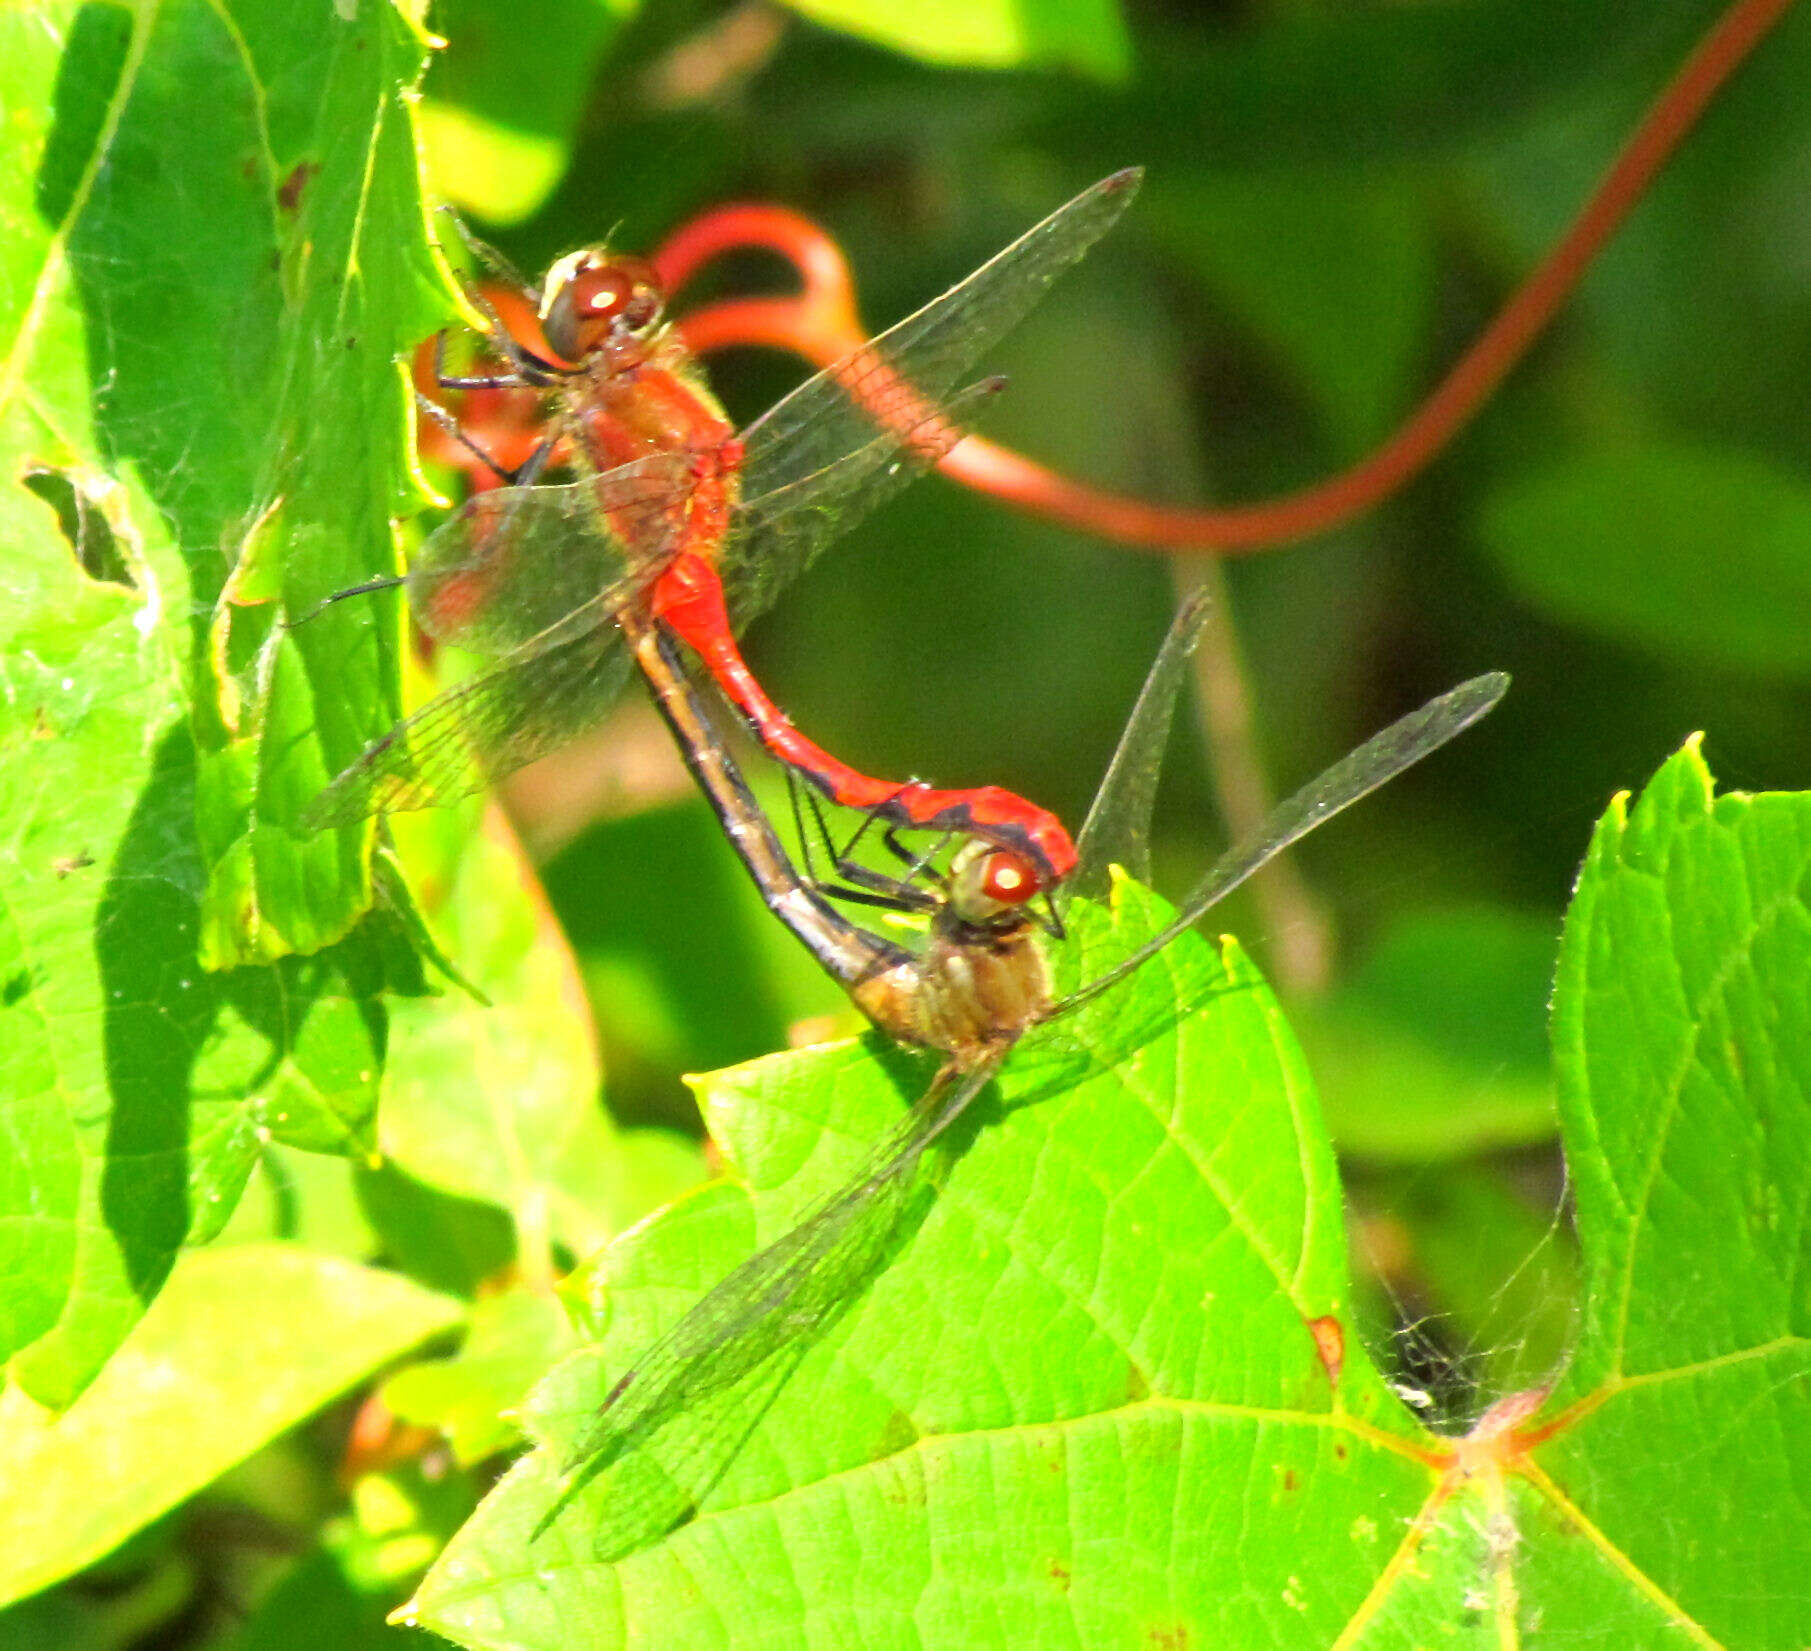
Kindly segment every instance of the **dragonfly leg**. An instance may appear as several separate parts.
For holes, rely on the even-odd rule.
[[[479,390],[520,390],[540,387],[546,383],[544,379],[527,377],[518,369],[507,373],[453,374],[446,371],[446,347],[447,333],[444,329],[436,335],[434,354],[434,379],[440,389],[464,391]]]
[[[907,867],[904,881],[911,882],[923,875],[937,855],[954,839],[956,833],[945,830],[932,845],[921,853],[915,853],[899,837],[899,826],[893,823],[884,831],[882,839],[889,851]]]
[[[499,276],[508,284],[524,293],[531,303],[539,305],[541,297],[540,290],[529,282],[501,251],[475,234],[467,223],[449,207],[442,207],[441,212],[468,253],[493,274]]]
[[[502,466],[460,425],[449,411],[431,399],[417,392],[417,401],[421,410],[438,424],[447,436],[471,455],[504,486],[526,485],[539,478],[557,444],[557,438],[546,438],[521,466],[513,468]]]
[[[786,774],[795,827],[804,863],[804,879],[820,893],[833,898],[896,911],[932,911],[939,901],[927,891],[911,887],[909,880],[890,878],[837,852],[821,803],[815,793],[805,789],[800,777],[788,767]],[[816,864],[818,853],[827,853],[839,882],[827,877]],[[809,806],[813,828],[807,825],[801,798]]]

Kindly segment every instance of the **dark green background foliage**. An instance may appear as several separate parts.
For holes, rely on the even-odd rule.
[[[429,207],[443,197],[524,268],[601,237],[640,250],[717,201],[769,197],[816,217],[846,250],[875,329],[935,295],[1081,187],[1126,164],[1148,169],[1134,209],[984,368],[1010,375],[987,432],[1084,481],[1176,504],[1266,499],[1352,465],[1403,420],[1559,233],[1650,98],[1720,12],[1710,0],[1468,0],[1437,6],[1127,6],[1105,0],[449,3],[423,21],[376,0],[66,3],[0,11],[0,1358],[0,1646],[277,1648],[421,1643],[389,1610],[472,1645],[1704,1645],[1795,1648],[1811,1642],[1807,1357],[1811,1035],[1811,232],[1811,15],[1795,9],[1726,90],[1527,361],[1422,477],[1363,519],[1226,565],[1226,607],[1278,790],[1453,680],[1498,667],[1516,682],[1492,720],[1298,854],[1334,944],[1329,984],[1312,989],[1278,906],[1243,894],[1211,919],[1240,943],[1180,945],[1124,994],[1020,1050],[883,1278],[804,1359],[697,1521],[617,1567],[592,1559],[583,1498],[531,1549],[556,1452],[621,1363],[713,1280],[843,1176],[928,1073],[870,1039],[736,1067],[696,1091],[737,1180],[705,1189],[685,1074],[750,1062],[844,1002],[762,910],[642,714],[511,797],[531,858],[477,808],[309,837],[293,829],[310,796],[416,694],[394,600],[279,622],[397,563],[434,517],[407,452],[409,354],[456,313]],[[926,480],[848,535],[749,636],[756,669],[814,738],[871,772],[1011,786],[1079,822],[1176,595],[1166,564]],[[1158,886],[1180,886],[1223,837],[1192,718],[1172,754],[1153,841]],[[1522,1458],[1439,1494],[1452,1434],[1488,1437],[1518,1396],[1553,1383]],[[711,368],[738,419],[799,381],[794,361],[739,351]],[[1074,976],[1154,921],[1131,889],[1113,916],[1084,911],[1059,963]],[[688,302],[785,279],[753,256],[708,272]],[[1329,1316],[1346,1330],[1332,1381],[1306,1325]],[[387,1453],[347,1438],[387,1412],[404,1424]]]

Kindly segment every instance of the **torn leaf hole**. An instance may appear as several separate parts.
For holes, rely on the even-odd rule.
[[[48,504],[56,516],[61,533],[70,546],[81,569],[89,578],[133,589],[137,588],[112,526],[99,502],[70,471],[41,464],[30,464],[22,475],[24,487]]]

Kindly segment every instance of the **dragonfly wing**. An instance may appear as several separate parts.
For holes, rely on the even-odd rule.
[[[1118,983],[1193,924],[1211,907],[1302,837],[1437,750],[1491,711],[1510,685],[1507,673],[1493,672],[1473,678],[1433,700],[1374,735],[1279,805],[1255,834],[1223,853],[1181,904],[1178,918],[1106,974],[1063,1001],[1056,1013],[1066,1013]]]
[[[902,440],[894,434],[879,435],[814,474],[749,499],[736,512],[734,533],[721,561],[727,574],[745,568],[747,576],[727,578],[731,619],[738,629],[758,617],[830,542],[943,457],[965,433],[959,421],[996,394],[1001,381],[990,379],[952,395]]]
[[[925,1157],[986,1087],[999,1063],[997,1059],[931,1091],[843,1188],[717,1284],[639,1358],[569,1453],[564,1469],[572,1477],[538,1526],[544,1531],[583,1488],[602,1476],[607,1494],[594,1499],[605,1511],[595,1556],[616,1559],[655,1538],[708,1494],[797,1363],[872,1281],[900,1240],[927,1184]]]
[[[889,414],[920,399],[942,397],[982,354],[1022,320],[1056,278],[1081,258],[1127,208],[1143,175],[1134,168],[1103,180],[1064,205],[949,291],[791,392],[743,433],[749,493],[785,486],[818,472],[864,441],[878,423],[893,424]]]
[[[1135,194],[1141,174],[1134,170],[1118,173],[1079,195],[939,298],[797,388],[744,431],[743,495],[751,506],[771,495],[790,494],[796,512],[817,486],[846,500],[856,491],[841,466],[851,455],[864,454],[862,476],[879,474],[892,450],[917,442],[922,450],[939,424],[939,402],[979,357],[1023,319],[1055,278],[1081,258],[1118,218]],[[776,586],[800,569],[830,535],[820,532],[810,539],[810,553],[774,562],[738,555],[751,580]],[[748,599],[751,613],[767,606],[767,596]],[[944,451],[961,435],[951,429]]]
[[[1096,899],[1106,893],[1109,867],[1117,862],[1137,877],[1148,878],[1148,838],[1154,802],[1175,705],[1212,604],[1211,591],[1203,586],[1188,597],[1179,609],[1158,652],[1077,839],[1078,868],[1069,885],[1072,892]]]
[[[782,1345],[737,1380],[704,1395],[649,1436],[642,1445],[599,1469],[602,1495],[592,1499],[598,1511],[578,1535],[590,1559],[604,1563],[624,1558],[655,1541],[691,1516],[739,1452],[812,1344],[806,1335]],[[555,1506],[554,1515],[572,1498],[565,1496]],[[572,1489],[589,1481],[582,1473]]]
[[[622,687],[629,663],[610,615],[587,607],[571,614],[495,666],[446,690],[373,744],[312,801],[301,819],[305,830],[352,824],[374,812],[406,811],[453,802],[557,748],[600,719]]]
[[[683,455],[661,454],[569,483],[498,488],[473,496],[428,538],[410,568],[408,585],[412,614],[422,629],[442,643],[493,658],[534,641],[581,608],[594,606],[602,591],[639,589],[658,569],[676,535],[693,482],[690,461]]]

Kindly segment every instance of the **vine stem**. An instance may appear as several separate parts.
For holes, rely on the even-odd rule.
[[[1355,465],[1308,487],[1265,501],[1221,507],[1177,509],[1089,487],[976,435],[963,440],[940,464],[947,476],[1026,510],[1131,546],[1227,554],[1266,549],[1329,530],[1384,500],[1428,464],[1471,418],[1553,318],[1582,275],[1728,78],[1793,4],[1793,0],[1734,0],[1658,95],[1567,230],[1446,376],[1393,434]],[[866,343],[848,265],[824,231],[798,213],[766,205],[738,204],[707,212],[675,232],[652,260],[670,293],[703,264],[731,248],[757,246],[777,253],[797,268],[803,285],[798,295],[724,301],[701,308],[680,322],[687,342],[699,353],[740,345],[762,345],[793,352],[822,368]]]

